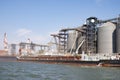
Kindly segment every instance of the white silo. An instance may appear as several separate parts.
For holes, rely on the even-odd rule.
[[[98,28],[98,53],[114,53],[115,49],[114,51],[115,47],[114,48],[115,43],[114,39],[115,33],[116,25],[110,22],[107,22],[103,24]]]

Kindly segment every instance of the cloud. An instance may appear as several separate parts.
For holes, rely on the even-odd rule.
[[[33,42],[36,43],[41,44],[42,43],[43,44],[47,42],[48,42],[50,35],[49,37],[46,35],[42,35],[38,34],[38,32],[27,29],[23,28],[24,29],[18,29],[15,34],[16,35],[16,39],[14,41],[18,42],[19,41],[26,42],[28,38]],[[14,38],[15,38],[15,37],[14,36]]]
[[[33,31],[26,29],[22,28],[24,29],[20,29],[16,31],[17,35],[21,37],[22,36],[24,36],[29,34]]]

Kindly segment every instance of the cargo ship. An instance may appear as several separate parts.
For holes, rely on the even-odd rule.
[[[61,64],[70,64],[74,65],[87,66],[97,66],[112,67],[120,67],[120,57],[118,58],[119,57],[115,58],[116,57],[109,59],[107,58],[101,59],[95,56],[90,56],[92,55],[89,56],[85,54],[81,54],[83,55],[46,55],[32,56],[18,56],[17,59],[19,61],[32,61],[44,63],[48,63]]]

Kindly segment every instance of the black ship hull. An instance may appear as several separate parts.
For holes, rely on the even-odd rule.
[[[101,63],[102,66],[105,66],[108,67],[106,66],[110,67],[108,66],[115,67],[120,67],[120,60],[100,60],[99,63]]]

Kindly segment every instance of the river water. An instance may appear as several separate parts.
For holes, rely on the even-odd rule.
[[[102,67],[85,67],[68,65],[58,64],[46,64],[42,63],[28,62],[0,62],[0,80],[120,80],[120,68],[116,68]]]

